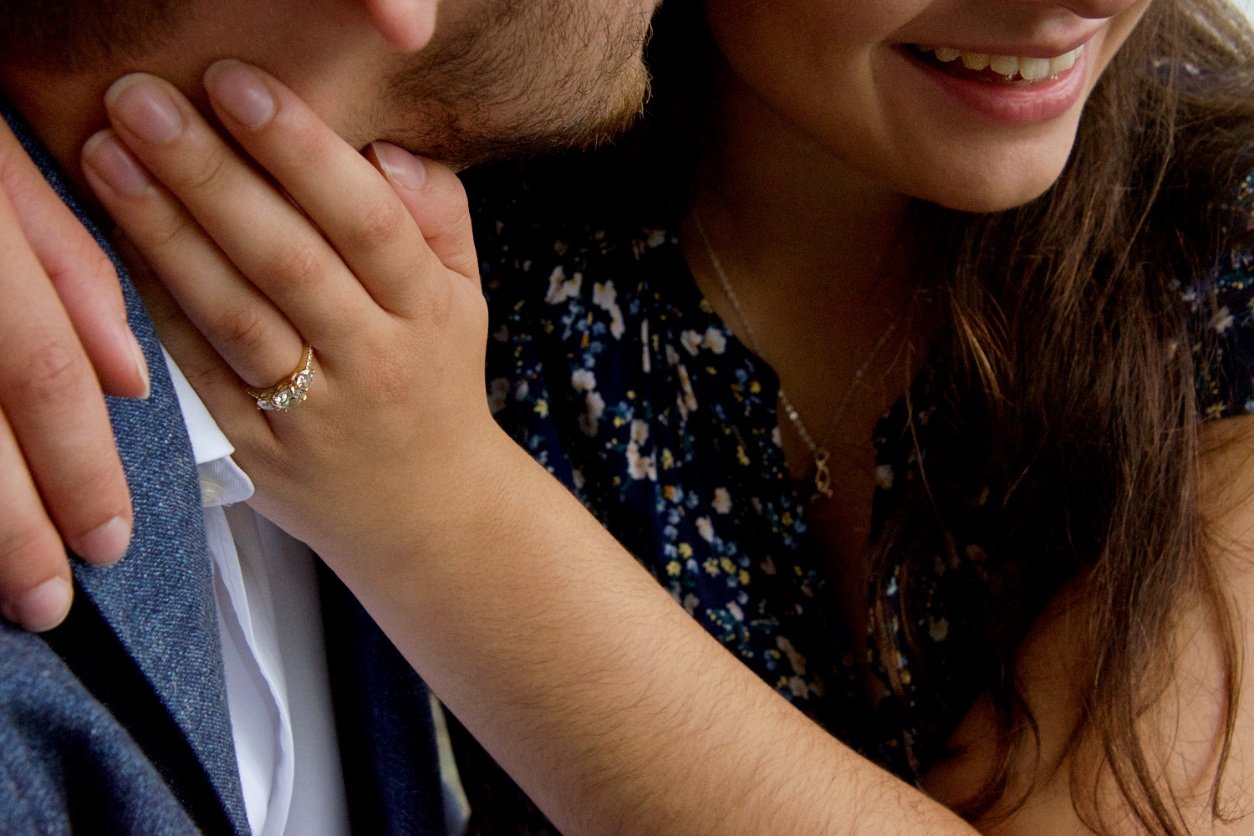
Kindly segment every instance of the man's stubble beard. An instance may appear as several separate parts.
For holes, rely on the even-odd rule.
[[[388,86],[388,108],[405,120],[384,138],[460,168],[494,160],[519,158],[558,149],[595,146],[623,132],[639,117],[648,94],[649,77],[641,58],[649,30],[647,15],[622,12],[623,20],[589,19],[587,0],[491,0],[474,25],[449,35],[398,67]]]

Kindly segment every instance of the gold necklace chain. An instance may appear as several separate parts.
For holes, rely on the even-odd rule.
[[[816,494],[830,499],[833,495],[830,456],[826,444],[851,405],[855,392],[887,342],[896,331],[898,321],[895,317],[883,331],[870,352],[856,371],[831,417],[821,438],[816,440],[805,425],[798,410],[780,384],[778,391],[778,397],[786,415],[813,457],[815,467],[814,486]],[[744,333],[748,345],[758,356],[762,356],[756,335],[725,269],[706,231],[699,214],[694,209],[693,216],[694,224],[701,238],[711,265]]]

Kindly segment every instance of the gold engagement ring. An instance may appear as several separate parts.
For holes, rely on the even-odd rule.
[[[307,344],[304,348],[302,362],[286,379],[275,385],[264,389],[245,388],[245,392],[256,401],[257,408],[263,411],[286,411],[304,402],[307,398],[309,389],[315,377],[313,365],[314,354],[312,346]]]

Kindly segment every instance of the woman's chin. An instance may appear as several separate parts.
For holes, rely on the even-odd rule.
[[[915,196],[952,210],[977,214],[990,214],[1011,210],[1025,205],[1044,195],[1057,181],[1061,174],[1061,166],[1057,171],[1021,172],[1022,176],[1013,179],[972,177],[956,179],[941,186],[926,189]]]
[[[974,195],[969,198],[949,201],[934,201],[946,208],[961,212],[976,214],[992,214],[1012,210],[1028,204],[1045,193],[1053,185],[1052,181],[1041,188],[1009,196]]]
[[[1060,178],[1074,150],[1074,132],[1050,131],[1047,135],[1015,139],[975,136],[942,142],[915,134],[910,145],[898,149],[896,154],[880,168],[902,193],[957,211],[975,213],[995,213],[1017,208],[1033,201],[1049,190]]]

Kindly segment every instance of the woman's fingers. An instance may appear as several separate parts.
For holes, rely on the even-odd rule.
[[[246,318],[233,324],[216,312],[224,302],[243,317],[256,306],[245,304],[240,289],[245,283],[271,300],[307,342],[348,341],[374,305],[358,283],[347,279],[341,260],[301,210],[237,154],[210,127],[172,85],[155,77],[138,74],[119,79],[109,90],[105,102],[119,139],[162,189],[137,182],[129,192],[119,192],[107,208],[198,324],[214,322],[204,330],[238,370],[243,358],[230,352],[222,341],[239,342],[241,355],[273,328]],[[194,270],[175,270],[180,255],[197,235],[213,243],[225,267],[200,278]],[[302,341],[296,340],[296,346],[255,355],[268,373],[248,382],[266,386],[291,363]],[[204,247],[195,250],[207,259]],[[239,281],[227,281],[228,272]]]
[[[357,150],[348,145],[287,87],[262,71],[235,61],[222,61],[206,72],[206,85],[212,105],[232,135],[308,215],[380,307],[403,314],[419,301],[414,279],[439,263],[422,245],[422,236],[395,194]],[[421,191],[426,181],[424,166],[401,166],[392,175],[411,190]]]
[[[451,169],[434,162],[421,160],[404,149],[386,142],[374,142],[366,153],[392,185],[410,217],[416,223],[435,257],[447,268],[462,276],[477,282],[479,274],[477,256],[464,186]]]
[[[220,62],[206,76],[212,102],[241,145],[266,169],[265,175],[237,156],[170,84],[145,75],[131,75],[112,86],[106,102],[117,131],[93,138],[83,154],[88,178],[112,214],[195,323],[246,381],[257,386],[271,385],[291,373],[305,341],[330,358],[354,355],[364,336],[379,332],[380,314],[438,313],[447,302],[447,283],[460,277],[478,282],[464,190],[448,168],[422,162],[397,147],[384,146],[369,161],[345,143],[291,92],[273,79],[237,62]]]
[[[83,150],[83,168],[86,179],[142,259],[158,273],[196,326],[205,334],[241,379],[253,386],[268,386],[286,373],[303,344],[303,338],[262,292],[236,270],[234,265],[183,206],[155,182],[110,130],[90,138]]]
[[[270,425],[242,389],[239,378],[201,333],[193,326],[178,303],[160,281],[142,268],[133,271],[134,283],[143,299],[163,345],[211,413],[220,424],[229,428],[233,444],[246,447],[269,444],[274,440]]]

